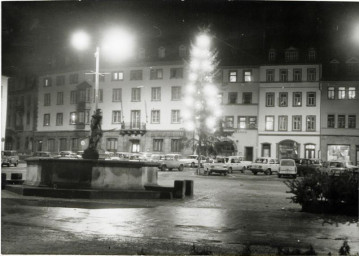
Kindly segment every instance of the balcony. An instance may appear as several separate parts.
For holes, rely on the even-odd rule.
[[[128,123],[122,122],[121,124],[121,128],[120,135],[124,136],[125,135],[138,135],[138,134],[142,136],[143,135],[146,133],[146,123],[142,122],[132,122]]]

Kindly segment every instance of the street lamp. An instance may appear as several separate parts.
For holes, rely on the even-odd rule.
[[[108,54],[114,60],[118,61],[122,61],[128,58],[132,55],[134,46],[133,37],[126,31],[122,29],[117,28],[113,28],[106,32],[102,46],[103,52]],[[97,148],[98,145],[102,136],[102,131],[101,127],[102,119],[102,115],[101,111],[98,107],[99,95],[99,77],[100,73],[99,69],[100,59],[100,47],[96,45],[95,58],[96,67],[95,72],[95,110],[91,120],[91,133],[88,148],[84,152],[83,158],[88,159],[99,159],[99,154]],[[90,44],[90,37],[85,31],[79,31],[74,33],[72,37],[71,42],[74,47],[79,50],[84,50],[89,48]]]

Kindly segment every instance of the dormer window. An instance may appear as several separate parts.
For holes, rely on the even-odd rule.
[[[184,58],[187,56],[187,49],[185,45],[180,45],[179,48],[179,57]]]
[[[308,52],[308,60],[311,61],[315,61],[316,59],[316,50],[314,48],[310,48]]]
[[[138,52],[138,59],[142,60],[145,59],[145,49],[144,48],[140,48]]]
[[[287,62],[291,62],[298,61],[298,51],[294,48],[289,48],[289,49],[285,51],[285,61]]]
[[[350,58],[347,62],[346,60],[346,64],[347,74],[354,74],[358,73],[359,69],[359,61],[358,59],[353,57],[354,58]]]
[[[330,70],[332,74],[338,74],[339,70],[339,61],[335,59],[334,59],[330,61]]]
[[[268,58],[269,61],[275,61],[276,59],[276,51],[274,49],[270,49],[269,51]]]
[[[165,56],[165,48],[161,46],[158,50],[158,57],[160,58],[164,58]]]

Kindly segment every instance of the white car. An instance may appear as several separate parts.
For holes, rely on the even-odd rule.
[[[193,168],[197,166],[198,166],[198,160],[199,156],[197,155],[190,155],[185,158],[182,158],[178,161],[180,161],[186,166],[192,167]],[[201,160],[200,163],[202,164],[206,162],[207,160],[208,159],[204,156],[201,156]]]
[[[279,164],[279,160],[275,158],[267,157],[258,157],[253,164],[248,166],[248,169],[251,170],[254,175],[255,175],[260,172],[262,172],[267,175],[269,174],[270,175],[274,172],[278,172]]]
[[[170,172],[173,169],[178,169],[179,171],[183,171],[184,169],[184,163],[179,160],[182,158],[181,155],[177,154],[166,154],[162,160],[160,162],[160,166],[157,168],[159,168],[163,171],[166,171],[167,168]]]
[[[222,175],[222,174],[226,176],[229,172],[228,170],[228,166],[225,162],[225,158],[223,157],[219,157],[217,156],[215,160],[213,162],[209,163],[203,163],[203,167],[206,174],[210,175],[213,173],[217,173]]]
[[[250,161],[246,161],[242,160],[245,158],[242,156],[227,156],[229,157],[225,157],[225,163],[227,164],[228,170],[231,173],[233,173],[233,171],[240,171],[243,173],[245,169],[247,169],[248,166],[252,164],[252,162]]]
[[[279,178],[285,175],[293,176],[295,179],[297,175],[297,167],[295,161],[296,160],[290,159],[281,159],[280,162],[278,172],[278,176]]]

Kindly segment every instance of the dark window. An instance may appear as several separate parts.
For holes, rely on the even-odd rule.
[[[356,128],[356,115],[349,115],[348,118],[348,128]]]
[[[56,116],[56,126],[62,126],[63,124],[63,113],[57,113]]]
[[[302,106],[302,93],[300,92],[293,92],[293,105],[294,107],[298,107]]]
[[[163,150],[163,139],[154,139],[153,142],[153,151],[156,152],[162,152]]]
[[[144,79],[142,77],[142,70],[131,70],[130,73],[130,80],[140,80]]]
[[[306,122],[306,127],[307,131],[315,131],[316,129],[316,116],[310,115],[308,117],[307,115]]]
[[[275,98],[275,94],[272,92],[267,92],[266,95],[266,107],[274,107]]]
[[[281,131],[287,131],[288,127],[288,116],[279,116],[278,119],[278,130]]]
[[[171,68],[170,71],[170,79],[184,78],[183,77],[183,68]]]
[[[65,83],[65,76],[63,75],[59,76],[57,76],[56,79],[56,85],[59,86],[66,84]]]
[[[163,69],[151,69],[150,72],[150,79],[153,80],[159,79],[163,79]]]
[[[314,68],[308,68],[307,71],[307,80],[310,81],[316,81],[316,69]]]
[[[288,93],[286,92],[280,92],[279,95],[279,106],[282,107],[287,107],[288,105]]]
[[[181,150],[181,140],[179,139],[172,139],[171,142],[171,152],[180,152]]]
[[[269,82],[274,82],[275,78],[275,74],[273,69],[270,69],[266,70],[266,81]]]
[[[236,104],[237,102],[238,93],[236,92],[229,92],[228,95],[228,104]]]
[[[327,127],[330,128],[335,128],[335,115],[328,115],[327,120]]]
[[[338,128],[345,128],[345,122],[346,124],[345,116],[346,115],[338,115]]]
[[[242,100],[243,104],[251,104],[252,102],[252,92],[244,92],[242,96],[243,97]]]
[[[288,80],[288,71],[289,70],[283,69],[281,70],[280,71],[280,82],[287,82]]]
[[[307,92],[307,106],[316,106],[316,92]]]
[[[302,81],[302,70],[300,69],[294,69],[293,72],[293,81],[298,82]]]

